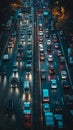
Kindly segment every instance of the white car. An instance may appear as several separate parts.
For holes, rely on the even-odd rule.
[[[43,32],[41,31],[39,31],[39,36],[43,36]]]
[[[48,61],[51,62],[53,61],[53,57],[50,53],[50,55],[48,55]]]
[[[51,44],[51,40],[47,40],[47,45],[50,45]]]
[[[51,82],[51,87],[52,89],[56,89],[57,87],[57,83],[56,79],[52,79]]]
[[[40,47],[40,51],[44,51],[44,49],[43,45],[40,45],[39,49]]]

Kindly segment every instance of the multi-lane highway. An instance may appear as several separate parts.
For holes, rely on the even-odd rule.
[[[73,128],[72,124],[73,122],[73,95],[72,80],[69,69],[63,45],[62,46],[63,39],[61,39],[60,34],[56,27],[55,19],[53,18],[52,13],[50,6],[50,3],[42,1],[38,1],[34,3],[30,0],[31,1],[23,1],[21,9],[18,10],[18,15],[16,24],[17,28],[17,30],[11,29],[10,34],[2,54],[1,60],[0,73],[0,130],[28,130],[26,129],[35,130],[68,130],[72,130]],[[4,37],[8,34],[5,32]]]

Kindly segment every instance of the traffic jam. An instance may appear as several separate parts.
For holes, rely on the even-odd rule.
[[[66,122],[65,122],[67,117],[66,116],[64,113],[65,111],[66,110],[72,114],[72,99],[73,97],[71,92],[70,92],[71,87],[69,79],[69,74],[67,70],[67,65],[63,50],[61,45],[61,41],[59,39],[59,35],[62,36],[63,34],[63,32],[62,31],[58,32],[56,28],[55,21],[51,13],[51,10],[49,10],[45,3],[41,8],[41,4],[40,3],[38,8],[37,15],[37,29],[38,35],[37,33],[38,45],[38,53],[39,65],[40,79],[40,83],[41,99],[42,108],[41,109],[43,123],[44,129],[50,128],[54,129],[54,128],[58,129],[62,129],[66,128]],[[67,97],[68,99],[67,104],[64,104],[66,100]],[[65,108],[65,105],[66,105],[67,108]],[[69,106],[70,104],[70,108],[69,110]]]
[[[34,10],[34,6],[33,1],[27,2],[28,1],[23,1],[21,9],[18,10],[17,15],[17,19],[16,26],[11,33],[7,42],[2,58],[2,63],[0,69],[0,86],[2,86],[3,96],[6,91],[6,98],[3,105],[5,106],[3,115],[4,114],[6,121],[8,120],[9,125],[14,122],[15,122],[13,128],[13,129],[18,130],[16,129],[21,128],[21,130],[25,129],[32,129],[34,128],[36,123],[33,124],[33,122],[38,122],[39,124],[39,119],[41,120],[42,130],[68,130],[72,130],[73,116],[73,96],[72,91],[71,80],[65,55],[64,53],[64,49],[62,45],[62,40],[61,40],[65,33],[61,30],[57,30],[56,26],[56,22],[54,16],[52,15],[52,11],[50,7],[50,3],[38,0],[35,4],[36,8]],[[38,83],[38,87],[34,88],[37,84],[35,84],[34,79],[37,81],[37,77],[38,76],[39,81],[37,83]],[[39,110],[38,108],[40,108],[41,114],[41,118],[39,113],[36,114],[35,110]],[[36,51],[36,47],[34,47],[34,43],[38,47],[38,51]],[[35,54],[38,52],[38,56],[37,58]],[[39,62],[34,63],[34,59]],[[36,64],[38,64],[39,68],[36,68]],[[40,92],[38,92],[37,88],[40,88]],[[68,52],[69,53],[70,52],[70,48],[69,47]],[[38,100],[39,97],[39,93],[40,93],[40,99]],[[29,10],[29,5],[31,5],[31,7]],[[35,69],[37,70],[34,72],[34,68]],[[36,76],[35,72],[38,74]],[[33,90],[36,90],[35,93],[34,92]],[[34,98],[33,94],[34,93],[35,97]],[[32,107],[34,106],[38,109]],[[35,102],[35,105],[32,104]],[[9,29],[5,31],[9,31]],[[68,55],[69,57],[70,59],[70,55]],[[35,119],[36,121],[32,121]],[[34,117],[35,114],[35,118]]]
[[[4,79],[5,85],[9,86],[7,106],[7,114],[10,115],[11,118],[17,118],[14,116],[16,116],[14,112],[15,106],[14,102],[15,102],[12,95],[16,94],[15,95],[16,97],[14,98],[18,97],[18,98],[21,103],[22,109],[21,107],[23,121],[21,120],[23,123],[24,128],[31,128],[32,123],[32,115],[31,117],[32,111],[31,107],[32,105],[32,98],[33,80],[33,45],[33,39],[34,35],[33,26],[34,19],[32,9],[29,14],[27,13],[22,13],[22,11],[23,10],[19,9],[17,23],[17,31],[14,29],[11,34],[4,52],[2,60],[2,69],[1,67],[2,73],[1,71],[0,75],[1,80]],[[25,4],[23,1],[23,6],[27,5],[29,3],[25,2]],[[8,30],[6,31],[9,31],[9,29],[7,28]],[[31,3],[32,5],[32,2]]]

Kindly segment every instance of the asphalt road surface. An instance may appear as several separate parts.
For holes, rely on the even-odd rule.
[[[34,3],[32,1],[28,1],[29,5],[31,5],[31,9],[29,14],[27,7],[24,14],[24,11],[22,14],[22,8],[19,10],[18,15],[20,16],[17,20],[17,24],[16,22],[17,27],[16,34],[14,29],[12,32],[11,30],[10,34],[5,32],[3,37],[1,40],[7,39],[8,38],[3,38],[5,37],[9,34],[9,38],[4,49],[4,45],[2,45],[3,50],[3,54],[0,69],[0,130],[55,130],[73,130],[73,125],[72,127],[73,120],[73,116],[71,112],[73,111],[73,98],[72,98],[72,102],[68,102],[69,97],[73,96],[73,90],[72,86],[73,83],[71,73],[69,69],[68,63],[65,50],[65,46],[62,44],[65,42],[61,37],[56,27],[55,20],[52,15],[50,7],[50,3],[49,2],[49,6],[47,2],[42,1],[38,1]],[[28,81],[30,85],[30,88],[28,93],[29,97],[29,99],[27,95],[26,97],[26,92],[24,90],[24,81]],[[48,89],[49,97],[44,102],[43,91],[44,89]],[[53,117],[48,117],[47,119],[48,123],[46,123],[46,117],[44,116],[46,112],[51,113]],[[30,104],[30,108],[25,108],[28,110],[24,111],[24,103],[26,103],[27,102],[31,103]],[[43,107],[46,103],[50,106],[49,107],[48,109]],[[23,1],[22,7],[24,7],[28,3]],[[27,121],[25,121],[25,115],[27,115]],[[4,54],[8,54],[4,56],[7,59],[3,59]],[[53,79],[56,82],[52,83]],[[45,16],[45,12],[47,13],[48,11],[48,15],[46,14]],[[53,70],[51,70],[51,67],[53,67]],[[66,83],[64,87],[64,82]],[[11,81],[14,79],[14,82]],[[13,35],[11,34],[13,33],[15,34]],[[8,60],[7,56],[9,56]],[[30,117],[29,119],[28,121],[28,117]],[[44,70],[44,72],[41,71]],[[64,74],[61,73],[64,72]],[[30,111],[30,116],[29,114]]]

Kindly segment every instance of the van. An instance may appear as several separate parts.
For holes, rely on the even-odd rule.
[[[30,85],[29,81],[24,81],[23,88],[23,90],[26,92],[24,93],[29,93],[30,89]]]
[[[43,101],[44,102],[49,102],[49,93],[48,89],[43,89],[42,93]]]

